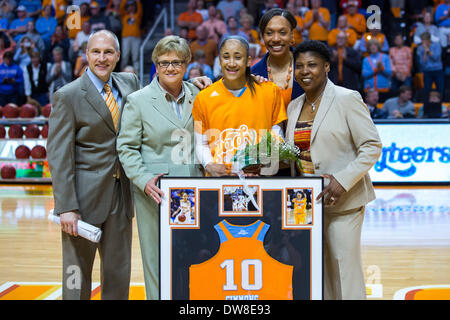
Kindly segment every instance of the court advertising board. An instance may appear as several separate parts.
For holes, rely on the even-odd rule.
[[[241,180],[237,177],[217,178],[187,178],[161,177],[160,188],[166,194],[160,206],[160,298],[165,300],[318,300],[323,298],[323,212],[322,203],[314,200],[323,188],[323,177],[298,178],[286,177],[258,177]]]
[[[382,153],[378,161],[369,173],[373,182],[380,183],[449,183],[450,179],[450,123],[398,123],[392,124],[384,123],[376,124],[383,146]]]

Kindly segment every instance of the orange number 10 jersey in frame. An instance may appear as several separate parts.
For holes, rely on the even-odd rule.
[[[189,273],[190,300],[293,300],[292,285],[293,266],[283,264],[271,257],[265,250],[263,244],[264,236],[270,226],[259,220],[247,226],[230,225],[225,219],[215,226],[221,240],[219,249],[215,256],[205,262],[190,266]]]

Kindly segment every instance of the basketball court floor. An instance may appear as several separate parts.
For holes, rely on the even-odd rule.
[[[398,299],[405,300],[450,299],[450,187],[430,187],[380,186],[376,188],[377,199],[367,206],[362,235],[362,256],[367,288],[368,299],[378,299],[385,300]],[[61,234],[59,226],[47,220],[47,214],[53,207],[52,189],[50,185],[33,185],[0,185],[0,300],[44,300],[61,299],[61,279],[62,259],[60,238]],[[134,218],[131,285],[130,299],[136,300],[145,299],[143,274],[136,223]],[[97,258],[94,268],[92,299],[99,299],[99,262]]]

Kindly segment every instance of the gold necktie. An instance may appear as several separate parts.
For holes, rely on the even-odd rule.
[[[115,129],[117,130],[117,127],[120,113],[119,112],[119,107],[117,102],[113,95],[110,85],[106,83],[104,86],[105,94],[105,101],[111,113]]]

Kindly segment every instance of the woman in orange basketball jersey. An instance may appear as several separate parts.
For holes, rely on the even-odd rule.
[[[231,161],[237,150],[243,150],[247,144],[256,145],[267,130],[273,130],[281,135],[281,130],[277,125],[286,120],[286,112],[279,88],[272,82],[259,83],[255,81],[250,72],[251,57],[249,55],[249,44],[244,38],[237,36],[231,36],[224,39],[219,46],[219,59],[223,74],[223,78],[219,80],[203,91],[198,94],[195,100],[192,113],[195,123],[194,127],[196,139],[196,153],[209,176],[223,176],[231,174]]]

